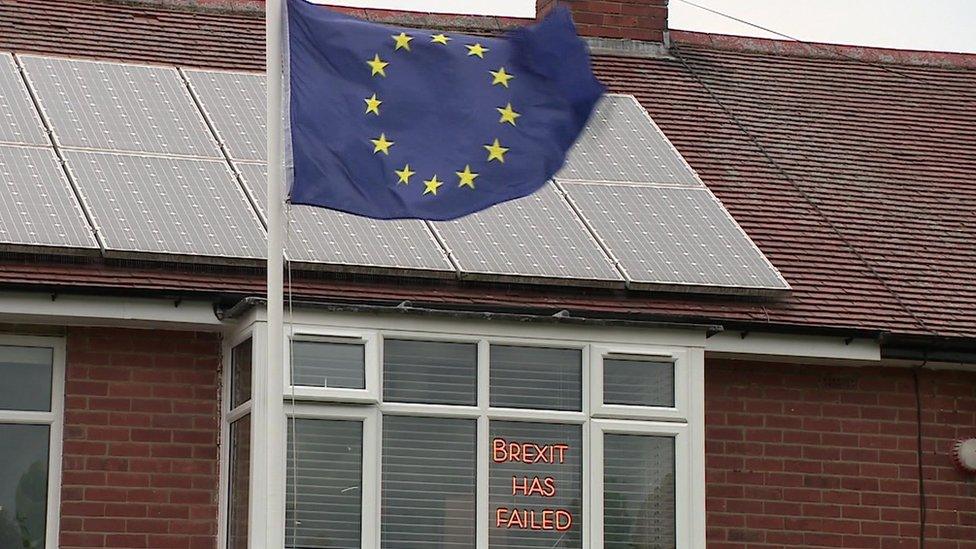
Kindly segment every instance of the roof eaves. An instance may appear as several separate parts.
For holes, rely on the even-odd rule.
[[[809,42],[707,33],[693,31],[671,30],[670,35],[672,43],[723,50],[775,55],[779,56],[850,60],[873,64],[910,65],[957,69],[976,69],[976,54],[869,47],[850,45]]]

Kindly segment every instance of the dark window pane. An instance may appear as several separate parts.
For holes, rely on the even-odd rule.
[[[234,422],[230,427],[230,446],[228,516],[228,526],[227,545],[228,549],[248,549],[248,525],[250,462],[250,442],[251,426],[250,415],[246,415]]]
[[[365,389],[365,349],[363,344],[308,341],[296,341],[292,343],[295,385],[318,387]]]
[[[252,338],[247,340],[235,346],[232,352],[231,387],[231,409],[235,408],[251,399],[252,383]]]
[[[289,421],[288,462],[285,547],[313,549],[359,549],[361,540],[362,457],[363,423],[358,421],[295,419]]]
[[[565,349],[492,345],[490,349],[490,406],[502,407],[581,411],[582,393],[582,352],[577,349]]]
[[[0,548],[31,548],[43,549],[45,545],[47,503],[49,427],[45,425],[28,425],[0,424]]]
[[[53,349],[38,347],[0,346],[0,406],[1,410],[50,411],[53,369]]]
[[[582,428],[578,425],[569,425],[492,421],[490,425],[491,446],[489,484],[489,548],[496,549],[549,548],[579,549],[581,545],[582,527]]]
[[[477,345],[472,343],[456,343],[413,341],[387,339],[384,345],[384,393],[384,401],[442,404],[477,405]]]
[[[430,549],[470,549],[476,546],[476,420],[444,418],[428,418],[385,416],[383,422],[382,493],[382,549],[396,549],[411,547]]]
[[[670,437],[637,435],[604,434],[604,548],[609,549],[667,549],[676,547],[675,498],[675,450],[674,439]]]
[[[605,358],[603,364],[604,403],[609,404],[664,407],[673,407],[675,403],[674,398],[674,362],[634,357],[629,358]]]

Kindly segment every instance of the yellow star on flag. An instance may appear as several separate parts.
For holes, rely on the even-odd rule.
[[[446,45],[451,38],[442,33],[440,34],[431,35],[431,42]]]
[[[487,161],[496,160],[504,164],[504,155],[509,149],[501,146],[497,137],[491,145],[484,145],[484,147],[488,152],[488,156]]]
[[[416,173],[410,169],[409,164],[406,164],[402,170],[394,170],[398,177],[398,181],[397,184],[409,184],[409,178]]]
[[[409,42],[414,38],[402,32],[398,35],[392,35],[392,37],[395,41],[395,51],[400,49],[404,49],[409,52],[410,50]]]
[[[509,123],[514,126],[516,125],[516,118],[520,117],[521,115],[513,109],[510,102],[503,108],[495,108],[501,115],[499,123]]]
[[[389,148],[395,143],[392,141],[388,141],[385,137],[385,133],[381,133],[379,138],[370,140],[374,145],[374,154],[379,152],[383,152],[384,154],[389,155]]]
[[[484,47],[479,43],[474,43],[476,44],[464,46],[468,49],[468,56],[477,56],[483,59],[484,57],[484,53],[490,50]]]
[[[366,109],[365,114],[373,113],[379,116],[379,106],[383,101],[377,99],[375,92],[371,97],[363,99],[367,105]]]
[[[371,67],[372,71],[371,75],[374,76],[378,74],[384,77],[386,76],[384,68],[390,63],[381,60],[378,54],[375,54],[373,59],[366,62]]]
[[[498,71],[489,71],[493,76],[492,85],[496,85],[500,84],[505,87],[509,87],[507,82],[514,77],[513,75],[506,73],[505,68],[501,67]]]
[[[466,165],[464,171],[455,172],[459,179],[459,187],[466,186],[472,189],[475,189],[474,183],[474,179],[478,177],[479,174],[472,172],[469,165]]]
[[[429,180],[425,180],[425,189],[422,195],[432,194],[436,195],[439,187],[444,183],[438,180],[436,174]]]

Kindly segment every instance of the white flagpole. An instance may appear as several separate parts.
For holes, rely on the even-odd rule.
[[[268,179],[267,198],[268,225],[267,280],[267,310],[266,361],[256,369],[254,377],[251,486],[250,511],[250,549],[281,549],[284,544],[285,514],[285,469],[286,423],[284,400],[283,253],[284,211],[282,134],[283,20],[282,0],[266,0],[267,135]]]

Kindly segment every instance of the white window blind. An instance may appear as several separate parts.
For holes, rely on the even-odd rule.
[[[676,547],[675,494],[675,445],[673,437],[606,433],[604,439],[604,549],[668,549]]]
[[[359,421],[307,419],[291,419],[289,427],[285,547],[297,549],[359,549],[361,541],[362,459],[363,424]]]
[[[582,429],[580,425],[568,425],[503,421],[491,421],[490,434],[492,442],[492,459],[489,469],[489,549],[516,549],[549,548],[578,549],[582,548]],[[504,440],[507,448],[504,455],[495,451],[496,440]],[[567,524],[567,513],[573,522],[568,529],[559,529]],[[533,490],[533,479],[539,477],[541,484]],[[516,449],[523,459],[516,459],[512,452]],[[533,525],[541,527],[551,526],[547,529],[532,529]],[[530,463],[525,462],[526,453],[531,455]],[[556,516],[557,510],[566,512]],[[544,514],[547,509],[554,512]]]
[[[421,549],[471,549],[476,543],[475,516],[477,421],[472,419],[390,416],[383,417],[381,547],[385,549],[417,548]]]
[[[630,357],[605,357],[603,364],[603,388],[604,392],[603,403],[610,404],[662,407],[673,407],[675,403],[675,366],[673,361],[650,358]]]
[[[546,410],[563,410],[578,411],[582,409],[582,352],[577,349],[568,349],[498,345],[491,345],[490,350],[490,402],[492,407],[504,407]]]
[[[291,347],[292,359],[294,367],[294,385],[314,387],[365,389],[365,346],[361,343],[339,343],[335,342],[294,340]]]
[[[437,404],[477,405],[477,345],[473,343],[434,342],[387,339],[384,344],[383,397],[385,401]]]

